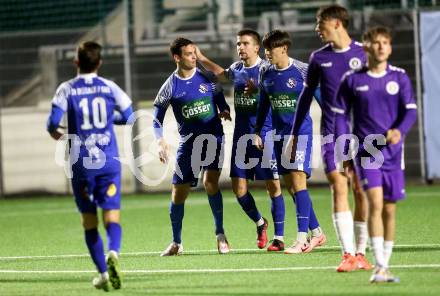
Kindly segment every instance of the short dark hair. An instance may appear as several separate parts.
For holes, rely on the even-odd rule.
[[[80,72],[85,73],[90,73],[96,70],[99,66],[101,59],[101,54],[102,46],[96,42],[92,41],[87,41],[80,44],[77,49],[77,57],[78,65]]]
[[[380,35],[384,36],[390,40],[391,43],[392,39],[392,35],[391,30],[387,27],[381,26],[378,26],[370,28],[362,34],[362,41],[365,42],[371,42],[379,35]]]
[[[177,37],[170,45],[170,51],[172,56],[176,55],[181,56],[182,52],[181,48],[191,44],[195,44],[192,41],[186,38],[182,37]]]
[[[254,40],[256,44],[260,45],[261,43],[261,38],[258,32],[252,29],[247,28],[240,30],[237,34],[237,36],[241,36],[239,37],[246,35],[251,36]]]
[[[277,47],[286,46],[287,46],[288,49],[292,44],[290,36],[286,31],[277,30],[273,30],[265,35],[263,39],[263,45],[265,49],[272,49]]]
[[[343,26],[343,27],[347,29],[349,25],[349,15],[348,11],[345,7],[335,4],[334,5],[324,6],[326,7],[321,7],[318,11],[316,15],[316,18],[323,20],[336,19],[340,20]]]

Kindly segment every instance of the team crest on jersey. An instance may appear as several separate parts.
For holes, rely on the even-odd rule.
[[[112,183],[108,188],[107,191],[107,196],[112,197],[116,194],[117,190],[117,189],[116,185]]]
[[[397,94],[399,90],[399,84],[398,86],[397,82],[393,81],[389,81],[386,85],[386,90],[388,94],[393,95]]]
[[[200,84],[199,88],[199,92],[203,94],[205,94],[208,90],[208,86],[204,84]]]
[[[286,87],[293,88],[297,85],[297,84],[296,80],[292,78],[289,78],[286,84],[288,86]]]
[[[360,59],[356,57],[354,57],[349,60],[349,67],[354,70],[357,69],[359,69],[362,65],[362,63]]]

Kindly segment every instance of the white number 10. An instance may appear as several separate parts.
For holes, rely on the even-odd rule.
[[[88,104],[88,99],[86,98],[81,99],[79,105],[82,110],[83,114],[83,123],[81,126],[81,130],[88,130],[94,127],[99,128],[105,128],[107,121],[106,106],[106,102],[104,98],[100,97],[95,97],[92,101],[93,121],[93,125],[91,124],[90,115]]]

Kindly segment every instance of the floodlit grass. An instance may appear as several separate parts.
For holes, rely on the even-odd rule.
[[[205,194],[193,191],[186,204],[183,231],[184,256],[161,258],[159,254],[171,240],[171,229],[168,216],[169,194],[148,194],[124,197],[122,207],[123,243],[121,261],[124,277],[123,290],[111,292],[123,295],[322,295],[440,295],[440,219],[438,215],[440,207],[439,186],[408,187],[408,198],[398,205],[398,214],[396,247],[391,260],[392,271],[402,279],[400,284],[372,285],[368,283],[370,272],[359,271],[347,274],[339,274],[334,271],[341,255],[332,225],[329,189],[312,189],[311,194],[319,221],[328,238],[327,245],[308,254],[288,255],[257,250],[255,243],[255,227],[243,212],[229,190],[223,190],[225,230],[233,251],[227,255],[217,255],[212,215]],[[71,198],[26,199],[0,200],[0,227],[2,233],[0,243],[0,295],[91,295],[104,292],[94,290],[90,282],[96,272],[85,247],[78,213]],[[296,237],[296,223],[292,199],[285,193],[286,211],[285,239],[288,244]],[[263,191],[254,190],[253,194],[261,212],[271,221],[269,199]],[[269,225],[269,236],[273,235],[273,226]],[[105,232],[101,227],[100,231],[105,241]]]

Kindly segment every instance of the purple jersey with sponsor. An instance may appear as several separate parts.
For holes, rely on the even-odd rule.
[[[302,124],[308,113],[315,89],[320,85],[322,114],[321,125],[321,131],[322,135],[334,134],[334,114],[331,109],[334,105],[337,91],[344,73],[350,70],[361,68],[366,62],[366,56],[363,50],[361,42],[352,41],[348,48],[340,50],[336,50],[329,44],[313,52],[310,57],[308,69],[304,89],[299,98],[298,106],[294,123],[292,134],[298,135]]]
[[[384,158],[383,170],[392,170],[401,169],[403,165],[403,159],[402,150],[403,138],[415,122],[417,113],[415,99],[410,80],[403,69],[388,65],[385,71],[379,74],[371,72],[366,68],[356,71],[352,71],[347,73],[342,82],[336,98],[335,104],[332,109],[335,114],[335,126],[336,136],[350,133],[348,122],[350,121],[350,113],[352,112],[353,120],[352,133],[359,138],[360,146],[360,153],[363,153],[363,144],[366,137],[373,134],[386,135],[387,131],[391,129],[399,129],[402,135],[402,140],[395,145],[377,146],[383,154]]]

